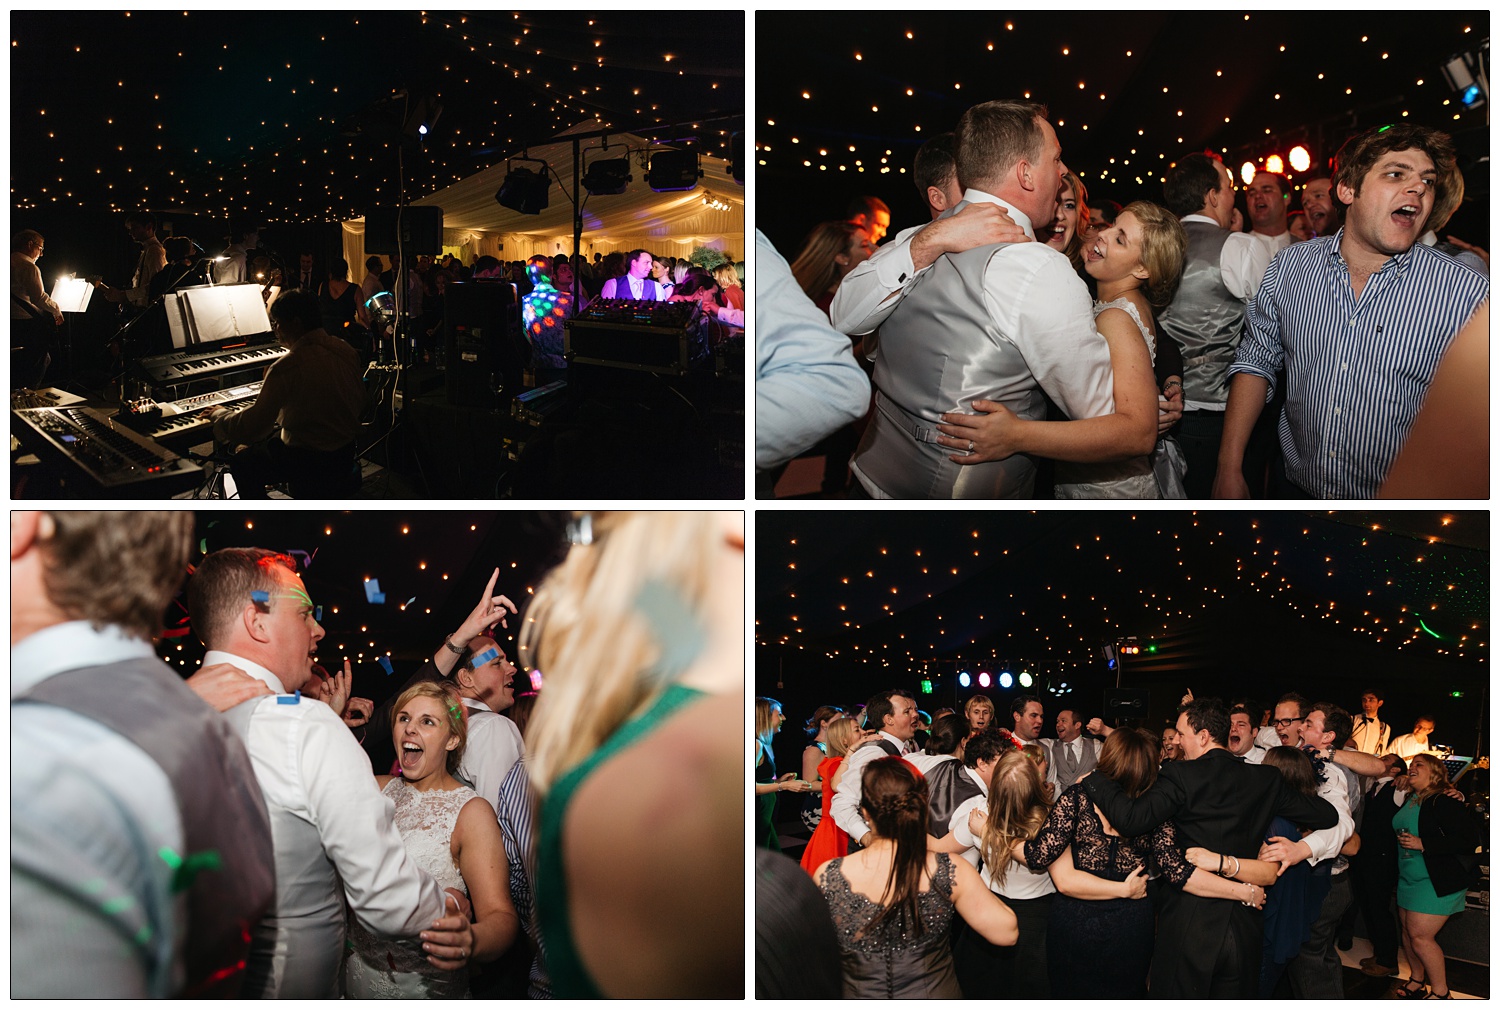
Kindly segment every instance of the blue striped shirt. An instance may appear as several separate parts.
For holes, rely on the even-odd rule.
[[[540,934],[535,925],[532,881],[535,875],[535,851],[533,821],[534,809],[523,756],[510,770],[501,785],[496,808],[504,842],[509,874],[509,889],[521,928],[537,949],[529,970],[528,999],[552,999],[552,993]]]
[[[1292,244],[1272,261],[1246,313],[1245,332],[1229,376],[1244,372],[1267,379],[1274,394],[1278,372],[1285,368],[1287,400],[1278,430],[1289,479],[1316,498],[1372,499],[1404,443],[1442,356],[1457,333],[1489,293],[1485,276],[1421,244],[1390,258],[1368,281],[1356,300],[1346,262],[1339,253],[1343,229],[1333,236]]]

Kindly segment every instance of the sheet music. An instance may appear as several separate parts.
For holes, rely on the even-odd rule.
[[[264,334],[270,331],[270,323],[259,284],[251,283],[188,289],[177,293],[185,305],[185,312],[192,343],[213,343]]]
[[[82,312],[86,311],[94,289],[86,280],[74,277],[59,277],[50,296],[62,312]]]

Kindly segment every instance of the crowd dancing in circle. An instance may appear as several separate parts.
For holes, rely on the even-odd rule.
[[[857,712],[822,706],[808,718],[804,773],[777,774],[771,747],[786,718],[774,699],[756,698],[757,995],[1046,999],[1160,997],[1345,998],[1340,949],[1349,949],[1357,909],[1374,952],[1359,963],[1363,975],[1390,979],[1395,998],[1452,998],[1437,934],[1479,879],[1483,830],[1429,739],[1434,721],[1422,715],[1412,734],[1393,740],[1380,715],[1384,692],[1372,689],[1361,696],[1361,715],[1289,692],[1267,708],[1247,698],[1225,703],[1186,695],[1174,723],[1160,735],[1138,726],[1111,727],[1071,706],[1056,713],[1056,738],[1043,739],[1044,707],[1037,697],[1020,694],[1010,706],[1011,728],[996,726],[994,703],[981,693],[930,718],[904,690],[880,692]],[[783,854],[773,824],[776,793],[805,793],[818,810],[798,868]]]

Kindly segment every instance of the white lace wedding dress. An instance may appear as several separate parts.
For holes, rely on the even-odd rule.
[[[1181,497],[1180,476],[1174,476],[1169,465],[1165,470],[1169,486],[1164,490],[1157,477],[1164,469],[1153,470],[1153,459],[1175,449],[1175,445],[1165,445],[1159,440],[1153,454],[1111,463],[1076,463],[1057,461],[1055,473],[1054,497],[1058,499],[1156,499],[1166,497]],[[1155,341],[1134,304],[1124,296],[1109,302],[1096,302],[1094,308],[1095,318],[1108,309],[1117,308],[1126,311],[1138,329],[1155,364]],[[1171,485],[1176,480],[1176,494]]]
[[[351,917],[349,935],[352,948],[346,963],[346,994],[348,998],[466,998],[469,994],[468,970],[444,971],[427,962],[419,936],[393,942],[373,936]],[[460,810],[478,794],[466,787],[445,791],[420,792],[398,777],[387,784],[383,791],[395,801],[395,822],[410,857],[444,886],[468,892],[451,852],[451,838]]]

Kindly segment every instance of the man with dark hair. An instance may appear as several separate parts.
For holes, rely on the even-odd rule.
[[[231,222],[230,243],[213,266],[213,279],[216,284],[237,284],[249,281],[248,266],[249,252],[258,246],[258,225],[245,219],[236,219]]]
[[[151,642],[189,564],[194,520],[187,512],[93,512],[13,512],[11,518],[11,993],[14,998],[90,998],[234,997],[240,994],[249,932],[273,900],[273,834],[243,741],[153,653]]]
[[[659,286],[650,276],[654,258],[649,251],[642,249],[631,250],[626,259],[627,271],[626,276],[608,279],[601,290],[601,299],[652,300],[659,301],[664,299]]]
[[[888,231],[891,219],[889,207],[883,200],[873,196],[857,196],[850,202],[846,219],[864,233],[872,246],[876,246]]]
[[[1302,745],[1302,735],[1307,714],[1311,707],[1309,700],[1298,693],[1293,692],[1282,695],[1277,701],[1271,725],[1277,735],[1280,745],[1296,747]]]
[[[1049,750],[1048,781],[1053,783],[1053,797],[1057,796],[1095,768],[1102,745],[1098,739],[1083,736],[1084,723],[1078,710],[1066,708],[1059,712],[1056,721],[1057,739],[1046,742]]]
[[[1248,234],[1264,246],[1271,257],[1291,244],[1292,239],[1287,222],[1291,190],[1289,181],[1282,175],[1261,171],[1255,175],[1246,191],[1247,203],[1252,228]]]
[[[1273,263],[1246,314],[1245,338],[1229,371],[1232,381],[1214,497],[1243,498],[1249,493],[1239,468],[1250,433],[1285,371],[1286,405],[1278,425],[1285,477],[1277,476],[1282,498],[1373,499],[1406,438],[1445,350],[1489,293],[1487,278],[1417,242],[1436,203],[1452,184],[1456,161],[1448,135],[1412,123],[1371,130],[1347,142],[1337,155],[1334,182],[1339,200],[1348,206],[1348,220],[1336,235],[1295,245]]]
[[[1035,695],[1018,695],[1012,702],[1010,710],[1013,722],[1012,734],[1023,743],[1031,743],[1039,741],[1044,720],[1044,710],[1041,702]]]
[[[188,587],[187,602],[193,625],[207,648],[204,665],[226,664],[251,675],[275,692],[234,709],[229,716],[244,739],[269,812],[275,847],[277,895],[268,915],[255,927],[245,972],[247,998],[326,998],[338,995],[345,940],[345,901],[362,926],[383,939],[421,938],[430,963],[451,970],[465,965],[474,945],[464,900],[452,915],[442,885],[412,861],[395,826],[393,802],[377,788],[369,760],[330,706],[303,698],[299,692],[308,683],[323,630],[293,559],[267,550],[230,548],[203,557]]]
[[[1315,237],[1323,237],[1336,233],[1340,226],[1341,220],[1340,205],[1333,197],[1333,181],[1325,177],[1311,180],[1304,185],[1301,198],[1301,204]]]
[[[250,447],[236,456],[232,466],[241,497],[266,497],[265,485],[289,479],[294,497],[347,498],[355,464],[354,441],[365,400],[358,353],[347,342],[324,332],[317,296],[305,291],[294,291],[279,297],[270,310],[272,329],[289,353],[269,366],[256,399],[236,412],[219,406],[204,413],[212,419],[215,440],[228,445],[245,445]]]
[[[148,212],[134,212],[126,215],[124,221],[126,230],[134,241],[142,247],[129,289],[112,289],[100,282],[96,282],[96,288],[106,300],[115,303],[126,303],[138,310],[149,306],[151,281],[168,263],[163,245],[156,237],[156,217]]]
[[[1364,917],[1374,953],[1360,962],[1361,972],[1374,977],[1386,977],[1399,972],[1398,959],[1399,926],[1391,908],[1391,896],[1396,888],[1399,875],[1399,848],[1391,822],[1399,807],[1396,778],[1407,773],[1406,761],[1392,753],[1387,753],[1382,759],[1384,770],[1367,792],[1359,827],[1361,842],[1359,850],[1351,859],[1353,892]]]
[[[899,689],[879,693],[870,699],[865,708],[865,724],[868,729],[878,731],[878,736],[860,745],[846,757],[839,785],[830,804],[830,811],[837,825],[848,833],[852,845],[865,845],[871,832],[859,811],[862,797],[862,773],[868,762],[883,756],[899,756],[909,753],[915,729],[917,709],[913,695]]]
[[[1029,498],[1034,487],[1035,463],[1023,453],[985,462],[961,462],[973,449],[939,430],[945,412],[974,410],[976,402],[1001,402],[1024,419],[1042,418],[1048,395],[1073,419],[1113,413],[1113,376],[1105,342],[1098,339],[1087,289],[1069,264],[1040,243],[991,244],[940,257],[906,288],[884,322],[875,371],[876,409],[852,466],[865,492],[874,498]],[[1028,102],[990,101],[966,110],[955,132],[955,163],[966,201],[949,214],[955,219],[972,203],[991,203],[1004,207],[1029,236],[1052,220],[1067,170],[1056,133],[1046,119],[1045,107]],[[1141,416],[1139,424],[1122,425],[1115,449],[1121,458],[1139,454],[1155,440],[1155,416]],[[933,348],[934,325],[946,332],[940,354]]]
[[[1229,171],[1216,156],[1196,153],[1185,156],[1167,173],[1164,188],[1167,205],[1180,218],[1188,240],[1182,278],[1171,305],[1159,317],[1159,330],[1180,348],[1184,361],[1183,380],[1184,410],[1176,435],[1188,463],[1184,485],[1189,498],[1206,498],[1210,493],[1220,445],[1228,386],[1227,369],[1233,361],[1240,340],[1246,303],[1255,293],[1270,259],[1269,251],[1248,234],[1229,230],[1234,203],[1234,187]],[[1254,460],[1252,468],[1264,461]]]
[[[934,220],[947,210],[958,205],[963,200],[963,191],[958,184],[953,152],[954,134],[949,132],[933,136],[920,147],[914,159],[913,178],[917,189],[929,208],[931,216]]]
[[[1351,738],[1354,747],[1361,751],[1378,757],[1384,753],[1390,741],[1390,726],[1379,718],[1379,710],[1384,704],[1383,688],[1373,687],[1361,693],[1361,704],[1362,714],[1355,717]]]
[[[1143,835],[1170,818],[1176,823],[1180,843],[1244,859],[1256,858],[1266,826],[1276,814],[1316,829],[1338,824],[1338,813],[1326,801],[1295,792],[1275,769],[1245,764],[1226,751],[1230,716],[1217,699],[1194,699],[1180,711],[1177,727],[1185,760],[1165,763],[1155,784],[1134,801],[1127,797],[1116,782],[1098,774],[1084,779],[1084,788],[1120,835]],[[1162,890],[1158,936],[1150,974],[1154,998],[1254,998],[1258,990],[1262,932],[1262,920],[1245,905],[1220,899],[1201,898],[1170,887]]]
[[[1230,729],[1226,747],[1232,754],[1254,764],[1260,764],[1264,758],[1265,748],[1258,743],[1256,738],[1257,734],[1253,724],[1258,715],[1250,708],[1242,704],[1230,708]]]

